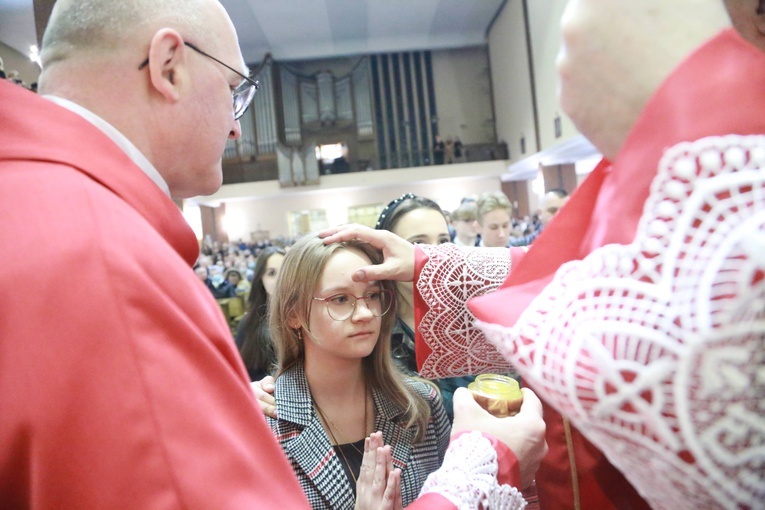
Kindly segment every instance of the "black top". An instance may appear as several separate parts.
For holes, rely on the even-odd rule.
[[[415,353],[414,332],[409,328],[407,324],[397,317],[391,336],[391,355],[394,361],[403,371],[407,376],[417,376],[417,367]]]
[[[334,445],[334,448],[340,460],[344,471],[350,483],[355,497],[356,495],[356,483],[353,478],[358,479],[363,458],[365,438],[356,442],[340,445]]]

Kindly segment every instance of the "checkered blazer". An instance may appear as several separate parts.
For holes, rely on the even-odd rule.
[[[314,409],[303,365],[297,363],[276,379],[275,394],[278,419],[267,418],[268,422],[290,461],[304,491],[313,509],[353,509],[354,499],[351,484],[344,472],[341,459],[337,455]],[[413,444],[414,432],[406,429],[400,421],[404,411],[387,401],[382,393],[376,388],[372,389],[375,411],[375,430],[382,431],[384,443],[391,446],[394,466],[402,470],[402,496],[404,507],[416,499],[427,476],[440,467],[449,443],[450,425],[437,391],[426,383],[406,378],[407,383],[429,402],[431,409],[431,418],[425,438],[421,443]]]

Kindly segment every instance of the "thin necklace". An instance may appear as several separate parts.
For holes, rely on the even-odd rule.
[[[332,430],[334,427],[341,439],[347,437],[344,431],[329,418],[324,413],[314,399],[313,402],[321,418],[327,426],[329,432],[332,439],[335,443],[337,445],[341,444],[335,437]],[[364,434],[366,435],[368,428],[368,397],[365,390],[364,413]],[[356,447],[354,443],[342,443],[351,445],[357,452],[363,455],[363,452]]]
[[[334,428],[341,434],[345,435],[341,429],[330,419],[324,414],[315,400],[313,400],[313,404],[318,412],[321,419],[326,425],[332,441],[337,448],[351,475],[355,484],[357,481],[357,477],[353,471],[340,443],[335,436],[332,429]],[[366,389],[365,388],[364,411],[364,431],[365,437],[367,432],[368,416],[367,411],[368,409]],[[363,455],[363,452],[356,447],[354,443],[347,443],[359,454]]]

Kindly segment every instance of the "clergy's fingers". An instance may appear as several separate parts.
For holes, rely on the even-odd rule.
[[[273,396],[274,388],[274,379],[270,376],[266,376],[266,377],[258,381],[251,382],[251,388],[256,397],[260,409],[268,416],[276,419],[276,402]]]
[[[523,401],[519,413],[526,412],[537,414],[541,415],[543,411],[542,403],[538,396],[531,390],[528,388],[521,388],[522,393],[523,392],[524,396]]]
[[[360,225],[347,225],[326,230],[319,233],[326,244],[347,241],[358,240],[369,243],[383,252],[383,263],[360,268],[353,276],[354,281],[372,281],[385,280],[412,281],[414,273],[414,262],[415,250],[412,244],[391,232],[383,230],[376,230]]]
[[[324,239],[325,244],[356,240],[361,240],[367,242],[378,249],[383,249],[384,245],[385,233],[388,231],[372,229],[368,227],[356,224],[348,224],[326,229],[319,232],[319,237]]]
[[[514,453],[519,463],[522,480],[521,488],[525,488],[533,481],[535,473],[548,449],[545,439],[546,426],[543,417],[541,403],[536,395],[530,389],[523,389],[524,395],[524,402],[519,413],[512,417],[498,418],[493,416],[476,403],[469,391],[464,388],[458,388],[453,395],[454,413],[454,419],[452,429],[452,436],[463,431],[477,430],[492,435],[507,445]]]

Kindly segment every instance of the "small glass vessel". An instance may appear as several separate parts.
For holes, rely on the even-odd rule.
[[[520,389],[519,383],[514,379],[510,377],[496,374],[481,374],[472,382],[468,385],[468,389],[473,393],[474,400],[486,410],[493,415],[500,418],[515,415],[520,409],[523,399],[523,394]]]

